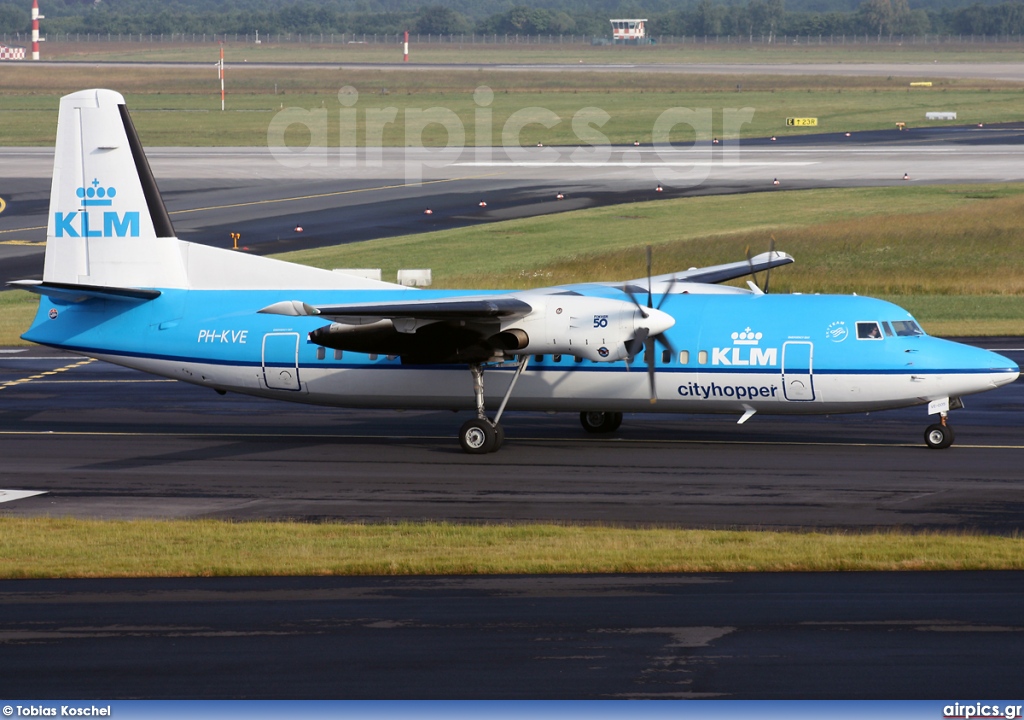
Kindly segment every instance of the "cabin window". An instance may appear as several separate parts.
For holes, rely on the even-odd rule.
[[[672,361],[672,354],[671,350],[665,349],[662,353],[662,364],[670,364]]]
[[[316,357],[319,361],[325,359],[326,355],[326,349],[322,346],[318,346],[316,352]]]
[[[910,337],[923,335],[923,332],[916,322],[912,321],[892,321],[893,328],[897,336],[904,337]]]
[[[884,321],[883,320],[882,325],[886,337],[892,337],[894,333],[893,332],[888,322]]]
[[[544,361],[545,356],[541,354],[542,355],[535,355],[534,357],[534,361],[538,363],[543,363]]]
[[[554,354],[552,357],[553,362],[558,363],[560,363],[562,359],[562,355],[560,354]]]
[[[579,356],[576,356],[573,360],[577,363],[582,363],[584,358]]]
[[[378,354],[376,353],[370,353],[368,357],[369,357],[369,360],[374,361],[378,359]]]
[[[698,363],[701,365],[706,365],[708,361],[708,352],[703,350],[698,352]]]
[[[386,357],[388,361],[392,361],[396,360],[398,356],[396,355],[390,355],[390,354],[386,356]]]
[[[334,352],[334,359],[337,360],[341,360],[343,357],[343,351],[339,349],[335,349]]]
[[[679,363],[686,366],[689,362],[689,351],[685,350],[679,352]]]
[[[856,322],[857,334],[857,338],[861,340],[882,340],[882,334],[878,322],[871,321]]]

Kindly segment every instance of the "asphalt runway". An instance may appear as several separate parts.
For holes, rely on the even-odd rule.
[[[737,144],[685,148],[615,147],[598,156],[579,148],[526,148],[517,153],[498,148],[468,148],[440,158],[435,150],[383,148],[380,157],[338,148],[314,148],[294,158],[266,148],[155,148],[146,150],[179,237],[194,242],[230,248],[232,232],[242,233],[241,245],[253,253],[264,254],[450,228],[620,203],[711,194],[730,194],[827,187],[889,186],[910,183],[960,183],[1024,181],[1024,123],[982,127],[930,128],[789,138],[752,140]],[[0,148],[0,163],[5,169],[0,192],[6,208],[0,214],[0,283],[41,277],[52,158],[52,149]]]
[[[730,574],[635,576],[316,578],[250,578],[175,580],[0,581],[0,665],[5,695],[43,700],[143,698],[506,699],[876,699],[1009,700],[1020,697],[1020,668],[1024,662],[1024,573],[966,573]]]
[[[442,70],[463,71],[475,69],[509,72],[532,72],[581,73],[602,72],[734,75],[839,76],[906,77],[924,81],[945,78],[997,80],[1012,82],[1024,82],[1024,72],[1018,62],[941,62],[937,58],[931,62],[901,63],[802,63],[750,64],[714,63],[644,63],[598,62],[517,64],[505,63],[343,63],[331,62],[309,63],[275,63],[267,62],[225,63],[226,72],[255,68],[272,68],[276,67],[347,70],[437,71]],[[168,62],[104,62],[103,67],[208,67],[208,63]],[[33,64],[53,66],[56,70],[63,66],[88,64],[95,65],[97,61],[40,61]],[[941,50],[935,53],[941,58]]]
[[[587,435],[574,414],[509,413],[503,421],[508,437],[501,452],[484,456],[463,455],[455,436],[469,413],[346,410],[295,405],[211,391],[52,351],[0,352],[0,488],[47,493],[0,505],[0,516],[284,518],[381,522],[399,519],[429,519],[465,522],[547,521],[718,528],[944,529],[1014,534],[1024,525],[1024,486],[1020,482],[1024,445],[1024,381],[965,400],[968,407],[950,414],[958,442],[946,452],[925,449],[921,435],[930,421],[923,408],[845,416],[777,418],[759,416],[739,427],[734,416],[628,415],[621,430],[611,438]],[[1024,361],[1024,338],[985,341],[1018,362]]]

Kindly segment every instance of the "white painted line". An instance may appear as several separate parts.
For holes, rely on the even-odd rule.
[[[49,491],[37,491],[15,490],[4,490],[0,489],[0,503],[9,502],[46,493]]]
[[[452,165],[464,167],[508,167],[531,168],[613,168],[634,170],[667,167],[724,167],[728,168],[749,167],[804,166],[820,164],[816,161],[724,161],[720,160],[704,161],[674,161],[668,162],[646,161],[638,163],[628,163],[621,161],[593,162],[574,162],[570,160],[549,162],[520,161],[466,162],[457,162]]]
[[[0,354],[13,354],[25,352],[27,351],[27,348],[23,348],[9,349],[5,348],[0,350]]]

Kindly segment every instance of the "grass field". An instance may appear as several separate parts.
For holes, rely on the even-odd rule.
[[[818,117],[817,133],[893,128],[898,121],[910,127],[953,123],[925,121],[925,112],[937,109],[957,111],[959,124],[1019,121],[1024,100],[1024,85],[995,81],[934,79],[932,88],[911,88],[906,78],[681,75],[665,73],[511,73],[493,69],[439,70],[356,70],[238,67],[229,71],[227,112],[220,112],[219,84],[214,70],[188,67],[62,67],[58,73],[49,67],[0,63],[0,146],[51,146],[54,141],[59,96],[86,87],[109,87],[125,94],[143,143],[148,146],[265,146],[268,128],[278,111],[290,107],[327,111],[327,144],[337,146],[340,140],[341,99],[355,102],[358,144],[367,143],[366,118],[375,110],[395,109],[395,122],[384,123],[381,141],[384,146],[415,144],[442,146],[449,142],[447,132],[438,124],[428,126],[420,136],[406,136],[406,111],[443,107],[455,113],[466,132],[465,144],[476,145],[476,119],[482,108],[474,99],[474,91],[482,85],[492,89],[490,137],[479,139],[486,144],[502,144],[502,130],[513,113],[529,108],[543,108],[556,114],[561,121],[550,129],[536,123],[527,125],[519,135],[520,144],[577,145],[582,143],[572,126],[573,115],[598,108],[611,117],[599,130],[613,143],[651,142],[656,119],[668,108],[711,108],[713,125],[702,132],[702,139],[733,136],[722,127],[724,108],[754,108],[753,120],[739,129],[743,138],[805,133],[807,128],[787,128],[786,117]],[[288,144],[301,147],[310,143],[309,132],[295,125],[286,137]],[[693,131],[681,124],[670,139],[681,142],[694,139]],[[342,87],[352,87],[359,95],[338,97]]]
[[[0,578],[153,577],[317,575],[384,575],[823,571],[936,570],[1024,570],[1024,538],[959,534],[914,534],[895,532],[844,533],[828,532],[799,533],[719,531],[531,524],[525,525],[462,525],[443,523],[364,524],[271,522],[169,521],[101,521],[0,518]]]
[[[882,297],[909,308],[933,335],[1024,335],[1024,238],[1020,232],[1024,209],[1024,186],[1017,184],[970,186],[902,186],[895,188],[794,191],[671,200],[616,206],[287,254],[283,258],[320,267],[381,267],[385,277],[393,276],[399,267],[433,267],[436,287],[532,287],[573,282],[643,277],[644,245],[654,246],[654,273],[742,259],[748,246],[755,253],[766,249],[773,234],[780,248],[794,255],[798,262],[772,274],[772,292],[856,293]]]
[[[588,64],[752,63],[759,64],[848,62],[853,63],[962,62],[1018,62],[1024,46],[1019,41],[987,44],[945,40],[928,42],[877,43],[849,37],[829,43],[828,35],[819,43],[802,38],[774,44],[704,41],[646,46],[595,46],[588,43],[555,42],[551,44],[472,42],[472,35],[461,43],[417,42],[414,35],[410,44],[410,59],[413,64],[463,63],[470,64],[552,64],[570,62]],[[225,58],[227,63],[262,62],[383,63],[403,64],[401,44],[365,42],[319,42],[318,35],[313,43],[263,41],[260,45],[243,42],[225,43]],[[43,47],[43,59],[67,61],[203,62],[204,57],[213,63],[219,55],[219,43],[134,42],[54,42],[52,38]]]
[[[748,245],[753,253],[766,250],[773,234],[780,248],[794,255],[798,262],[772,273],[772,292],[856,293],[886,298],[911,310],[931,334],[958,336],[1024,335],[1024,235],[1020,231],[1024,213],[1024,184],[1004,184],[791,191],[651,201],[289,253],[281,258],[318,267],[380,267],[384,277],[393,277],[399,267],[431,267],[435,287],[520,289],[581,281],[628,279],[644,276],[644,245],[653,245],[654,273],[743,259]],[[15,344],[34,314],[35,297],[23,291],[0,292],[0,345]]]

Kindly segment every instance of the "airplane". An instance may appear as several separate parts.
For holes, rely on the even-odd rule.
[[[623,282],[583,283],[527,290],[423,290],[178,240],[122,95],[94,88],[67,95],[60,102],[43,279],[11,283],[41,295],[38,313],[23,339],[218,391],[310,404],[354,408],[474,410],[458,434],[462,449],[471,455],[493,452],[504,444],[501,416],[507,410],[577,412],[587,433],[614,433],[629,412],[734,414],[742,424],[756,414],[801,415],[864,412],[921,405],[939,418],[924,430],[928,448],[948,448],[955,437],[946,415],[963,404],[962,398],[1016,381],[1019,366],[996,353],[928,336],[909,312],[891,303],[862,296],[769,294],[749,280],[747,289],[720,284],[793,262],[793,257],[774,249],[743,261],[661,275],[648,276]]]

